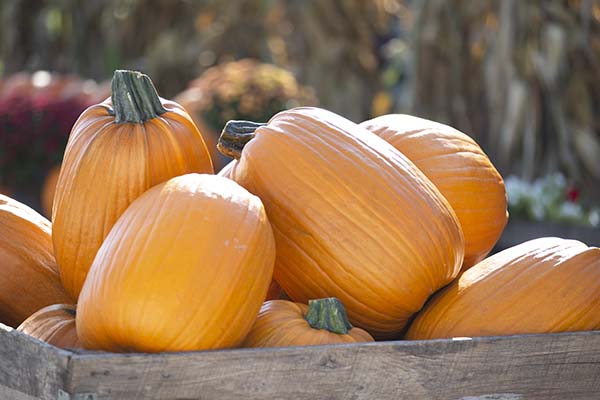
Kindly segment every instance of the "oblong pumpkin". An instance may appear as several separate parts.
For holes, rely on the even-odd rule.
[[[73,298],[77,299],[85,278],[99,247],[115,222],[132,201],[152,186],[176,176],[192,172],[213,173],[212,164],[202,137],[190,117],[178,104],[159,98],[148,76],[130,71],[116,71],[112,82],[112,97],[85,110],[75,124],[69,138],[58,181],[53,207],[54,247],[63,285]]]
[[[405,157],[388,143],[343,117],[319,108],[302,107],[278,113],[265,126],[233,121],[227,125],[220,139],[219,146],[223,152],[238,158],[230,174],[231,178],[262,199],[274,230],[277,252],[274,276],[290,299],[303,304],[314,298],[336,297],[346,306],[351,323],[380,338],[392,337],[400,332],[409,317],[420,309],[429,295],[449,282],[458,274],[463,257],[464,246],[462,233],[455,215],[448,203],[430,181]]]
[[[249,330],[267,293],[272,277],[275,255],[273,234],[260,199],[231,180],[213,175],[187,174],[157,185],[135,200],[116,223],[99,250],[79,298],[77,318],[78,334],[85,348],[122,352],[131,351],[150,352],[196,350],[238,346]]]
[[[0,322],[15,327],[22,323],[29,316],[41,308],[52,304],[70,301],[69,297],[62,287],[52,249],[51,231],[52,227],[48,220],[29,207],[15,200],[0,194]]]
[[[75,322],[76,309],[75,305],[63,304],[55,304],[43,308],[33,314],[20,325],[17,330],[35,338],[61,348],[82,348],[78,339]]]
[[[448,201],[456,213],[462,227],[465,240],[465,254],[462,270],[467,269],[483,259],[497,242],[507,222],[508,217],[506,192],[502,178],[480,146],[469,136],[447,125],[425,119],[403,114],[388,114],[359,124],[391,144],[413,162],[435,185]]]
[[[407,332],[406,339],[426,339],[454,337],[544,333],[600,329],[600,249],[587,246],[579,241],[556,238],[540,238],[523,243],[493,255],[464,272],[460,277],[436,295],[418,315]]]
[[[346,313],[342,304],[336,299],[329,298],[310,301],[309,305],[283,300],[272,300],[264,303],[251,329],[243,343],[243,347],[275,347],[298,346],[345,343],[368,342],[374,341],[371,335],[362,329],[351,326],[346,317]]]

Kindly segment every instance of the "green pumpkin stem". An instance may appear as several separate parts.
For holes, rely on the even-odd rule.
[[[225,155],[236,159],[240,158],[242,150],[247,143],[254,138],[256,129],[267,124],[248,121],[231,120],[227,122],[219,138],[217,147],[220,152]]]
[[[112,81],[112,92],[111,99],[116,123],[143,123],[160,115],[167,111],[162,104],[157,92],[150,78],[146,75],[136,71],[120,70],[115,70]]]
[[[342,303],[336,298],[330,297],[332,298],[328,298],[313,300],[309,300],[308,305],[308,310],[305,316],[306,320],[313,329],[324,329],[337,334],[346,334],[353,328],[347,317],[345,309]]]

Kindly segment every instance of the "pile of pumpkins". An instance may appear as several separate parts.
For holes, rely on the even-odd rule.
[[[600,329],[600,250],[577,241],[554,238],[532,240],[487,257],[507,222],[506,195],[502,178],[474,139],[448,126],[407,115],[386,115],[358,124],[323,109],[303,106],[278,113],[266,123],[231,121],[224,127],[218,146],[221,152],[235,159],[215,176],[205,141],[182,106],[159,97],[149,77],[138,72],[118,70],[113,77],[111,97],[83,112],[72,129],[57,183],[51,223],[31,209],[3,195],[0,199],[0,321],[56,346],[120,352],[188,351],[220,348],[303,345],[397,339],[422,339]]]

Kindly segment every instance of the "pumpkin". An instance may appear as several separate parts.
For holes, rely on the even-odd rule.
[[[41,192],[41,204],[43,213],[46,217],[51,218],[52,214],[52,208],[53,202],[56,186],[60,172],[60,165],[59,165],[52,168],[47,175],[44,181]]]
[[[408,159],[386,142],[351,121],[323,109],[301,107],[278,113],[265,125],[234,121],[227,124],[220,138],[219,147],[221,151],[237,159],[230,174],[231,178],[262,199],[274,230],[277,252],[274,277],[292,301],[306,304],[311,298],[338,297],[345,306],[351,323],[379,338],[394,337],[400,332],[410,316],[418,310],[432,293],[448,283],[458,274],[463,258],[464,245],[461,229],[452,209],[436,188]]]
[[[324,299],[310,300],[308,305],[284,300],[274,300],[265,302],[244,342],[243,347],[279,347],[364,342],[373,342],[374,338],[362,329],[353,327],[348,320],[345,309],[341,302],[335,298],[326,298]]]
[[[390,143],[412,161],[436,186],[448,201],[456,213],[462,227],[465,240],[465,252],[463,270],[468,268],[480,261],[488,254],[498,240],[508,220],[506,192],[503,179],[477,143],[467,135],[447,125],[408,115],[390,114],[365,121],[361,125]]]
[[[96,253],[115,222],[132,201],[152,186],[176,176],[192,172],[213,173],[212,164],[202,137],[189,116],[178,104],[159,98],[150,79],[145,75],[131,71],[115,71],[112,83],[112,96],[102,103],[92,106],[83,112],[74,126],[70,135],[58,180],[53,211],[54,243],[55,254],[64,286],[73,299],[77,298]]]
[[[85,348],[122,352],[131,351],[150,352],[195,350],[234,347],[240,344],[250,329],[266,296],[272,278],[275,256],[274,238],[262,201],[231,180],[213,175],[187,174],[169,180],[152,188],[133,202],[116,223],[99,250],[79,298],[77,318],[78,334]]]
[[[64,304],[55,304],[43,308],[33,314],[20,325],[17,330],[35,338],[61,348],[80,348],[81,346],[77,335],[75,322],[76,308],[74,305]]]
[[[236,162],[237,161],[233,160],[232,161],[225,165],[217,174],[217,175],[225,177],[230,178],[231,171],[232,171],[234,166]]]
[[[16,327],[37,310],[48,305],[69,301],[69,297],[62,287],[52,249],[51,232],[51,223],[42,216],[27,206],[15,200],[0,194],[0,322],[11,326]]]
[[[265,300],[272,300],[279,299],[283,294],[283,292],[279,284],[274,280],[272,280],[269,286]]]
[[[406,335],[407,339],[422,339],[445,338],[460,336],[481,336],[561,332],[600,329],[600,249],[587,246],[579,241],[556,238],[540,238],[523,243],[493,255],[464,272],[461,276],[433,298],[412,323]]]

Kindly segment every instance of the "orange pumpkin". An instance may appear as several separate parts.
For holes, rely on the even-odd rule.
[[[364,342],[370,342],[374,341],[373,337],[363,329],[352,327],[347,318],[345,308],[337,298],[325,298],[327,299],[310,300],[308,306],[304,304],[291,302],[286,300],[274,300],[265,302],[244,342],[243,347],[279,347]]]
[[[135,200],[119,219],[99,250],[79,298],[76,329],[85,348],[124,352],[131,351],[151,352],[195,350],[234,347],[240,344],[250,329],[264,299],[272,278],[275,255],[273,234],[260,199],[231,180],[213,175],[187,174],[157,185]]]
[[[62,287],[52,250],[51,231],[51,225],[49,221],[32,209],[21,203],[4,195],[0,195],[0,322],[11,326],[16,327],[32,314],[41,308],[47,305],[69,301],[69,297]]]
[[[230,175],[236,162],[236,160],[232,160],[232,161],[225,165],[217,174],[217,175],[229,178],[232,176]]]
[[[24,321],[17,329],[22,332],[35,338],[61,348],[82,348],[78,339],[75,322],[76,308],[74,305],[62,304],[55,305],[47,306],[36,312]]]
[[[365,121],[361,125],[390,143],[407,157],[432,181],[454,209],[462,227],[465,240],[465,252],[463,270],[482,260],[493,247],[499,238],[507,222],[507,199],[503,179],[485,154],[474,140],[465,134],[449,126],[409,115],[391,114]]]
[[[53,218],[54,233],[53,238],[55,252],[63,284],[73,299],[77,298],[98,249],[115,222],[132,201],[152,186],[176,176],[192,172],[213,173],[212,164],[202,137],[189,116],[178,104],[159,98],[150,79],[145,75],[130,71],[115,71],[112,84],[112,97],[84,111],[74,126],[68,142],[59,177],[54,201]]]
[[[43,186],[41,192],[41,204],[43,213],[46,217],[51,218],[52,214],[52,208],[53,202],[56,186],[60,172],[60,165],[59,165],[52,168],[45,178]]]
[[[433,292],[450,282],[458,273],[463,259],[464,243],[458,220],[447,202],[431,182],[405,157],[388,143],[348,120],[328,111],[316,108],[297,108],[276,114],[266,126],[232,120],[225,128],[218,144],[222,152],[238,159],[230,174],[231,178],[262,199],[274,229],[277,249],[274,277],[293,302],[307,303],[311,298],[338,297],[346,307],[351,323],[380,338],[393,337],[401,331],[409,317],[419,309]]]
[[[579,241],[554,238],[541,238],[523,243],[493,255],[464,272],[460,277],[433,298],[416,318],[407,333],[406,339],[426,339],[455,337],[544,333],[600,329],[600,249],[587,246]]]

